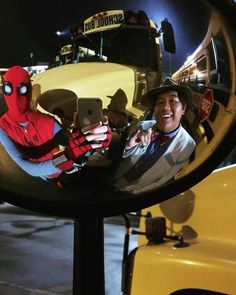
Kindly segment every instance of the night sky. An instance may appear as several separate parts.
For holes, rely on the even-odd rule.
[[[14,0],[6,1],[0,0],[0,34],[1,38],[0,55],[0,67],[9,67],[13,65],[18,64],[25,66],[31,65],[30,53],[33,52],[33,63],[52,62],[60,46],[68,43],[70,37],[69,32],[70,28],[78,24],[84,19],[103,10],[118,9],[145,10],[150,18],[159,25],[166,16],[172,24],[175,33],[177,53],[171,57],[173,70],[178,68],[194,50],[198,45],[206,33],[206,11],[199,0],[137,0],[95,0],[78,1],[70,0],[44,0],[38,1],[20,0]],[[58,38],[55,32],[58,30],[63,31],[67,34]],[[166,56],[166,64],[169,57],[170,56]]]

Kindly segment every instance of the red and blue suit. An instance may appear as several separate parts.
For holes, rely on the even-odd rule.
[[[8,110],[0,119],[0,141],[10,156],[24,171],[33,176],[37,176],[44,179],[57,178],[63,171],[70,173],[77,166],[76,161],[81,158],[85,158],[86,153],[93,150],[92,144],[88,142],[85,135],[79,130],[75,133],[66,135],[59,122],[53,116],[36,111],[30,109],[30,105],[32,93],[32,86],[29,73],[20,66],[14,66],[8,70],[4,77],[2,90]],[[108,147],[111,139],[109,135],[102,145]]]

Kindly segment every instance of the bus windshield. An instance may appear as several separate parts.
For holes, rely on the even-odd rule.
[[[157,65],[157,45],[155,42],[155,38],[150,34],[150,30],[131,27],[131,28],[126,27],[111,31],[106,31],[87,35],[83,34],[82,36],[74,40],[73,53],[73,60],[77,60],[77,62],[90,61],[106,61],[115,63],[131,65],[139,67],[156,69]]]
[[[100,13],[85,20],[83,25],[75,27],[71,30],[72,36],[72,43],[70,48],[69,45],[63,47],[60,53],[62,60],[63,58],[62,64],[68,63],[103,61],[111,62],[156,70],[158,66],[157,57],[159,53],[159,40],[157,37],[157,27],[146,15],[142,10],[137,13],[131,11],[115,10]]]

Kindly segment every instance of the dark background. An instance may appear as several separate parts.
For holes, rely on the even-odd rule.
[[[175,33],[177,53],[171,57],[173,71],[176,70],[196,48],[206,33],[206,10],[199,0],[180,0],[176,1],[170,0],[101,0],[94,1],[90,0],[83,1],[67,0],[45,0],[37,1],[21,0],[14,0],[6,1],[0,0],[0,38],[1,42],[0,51],[0,67],[9,67],[16,64],[24,66],[34,65],[39,63],[52,62],[61,46],[68,43],[70,39],[70,28],[80,23],[86,18],[103,10],[118,9],[145,10],[150,18],[160,26],[162,20],[166,17],[172,23]],[[165,56],[165,66],[168,67],[170,56]],[[58,30],[65,33],[59,37],[55,34]],[[29,56],[33,52],[33,59]]]

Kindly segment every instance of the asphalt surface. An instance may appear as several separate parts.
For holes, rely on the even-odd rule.
[[[5,203],[0,205],[0,295],[72,295],[73,265],[73,239],[74,223],[73,219],[66,219],[42,215]],[[124,221],[121,215],[109,218],[105,218],[104,221],[105,288],[106,292],[105,295],[121,295],[121,265],[125,230]],[[135,236],[131,236],[130,245],[130,251],[136,246],[137,241]],[[137,227],[138,223],[136,219],[132,225],[133,227]]]

